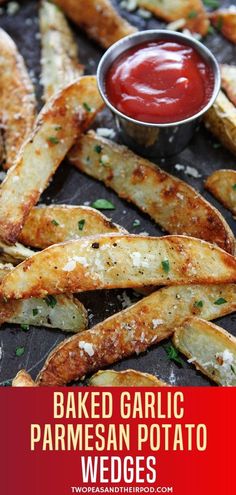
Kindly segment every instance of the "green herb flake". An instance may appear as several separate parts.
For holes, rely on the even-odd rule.
[[[233,365],[230,365],[231,371],[236,375],[235,369],[234,369]]]
[[[236,190],[236,182],[232,187],[233,190]]]
[[[227,303],[227,301],[223,298],[219,297],[221,298],[219,298],[213,303],[216,305],[221,305]]]
[[[39,312],[37,308],[33,308],[32,312],[34,317],[35,316],[39,313],[37,312]]]
[[[44,299],[46,303],[49,307],[54,308],[56,306],[57,302],[56,298],[54,296],[50,295],[49,295],[44,298]]]
[[[17,347],[15,351],[15,353],[17,357],[21,357],[24,353],[25,352],[25,348],[23,347]]]
[[[212,146],[214,149],[218,149],[221,148],[221,143],[213,143]]]
[[[54,218],[51,222],[53,225],[58,226],[59,226],[59,224]]]
[[[82,220],[78,221],[78,227],[80,231],[82,231],[84,227],[85,223],[85,219],[80,219]]]
[[[133,222],[132,226],[135,228],[139,226],[140,226],[141,222],[139,221],[141,220],[135,219]]]
[[[92,110],[90,106],[87,102],[83,102],[83,106],[86,111],[91,112]]]
[[[197,17],[198,16],[198,12],[194,10],[193,10],[189,12],[187,16],[189,19],[192,19]]]
[[[170,269],[170,265],[169,260],[164,260],[161,262],[163,270],[165,273],[169,273]]]
[[[177,364],[182,367],[183,366],[183,362],[179,355],[179,354],[178,350],[172,345],[170,344],[164,347],[164,348],[167,354],[168,358],[172,361],[173,361]]]
[[[219,0],[203,0],[204,5],[210,8],[217,9],[220,5],[220,4]]]
[[[202,308],[204,304],[202,300],[198,300],[200,301],[196,301],[194,304],[194,306],[198,308]]]
[[[58,125],[60,126],[55,126],[54,130],[55,129],[57,131],[62,130],[62,126]]]
[[[216,27],[219,31],[221,31],[223,26],[223,17],[221,16],[219,16],[217,20]]]
[[[49,136],[47,139],[50,143],[55,144],[55,145],[59,143],[61,141],[55,136]]]
[[[207,34],[214,34],[215,32],[215,30],[213,26],[209,25],[208,29]]]
[[[96,153],[100,154],[102,150],[102,146],[98,145],[95,145],[94,150]]]
[[[28,331],[29,329],[29,325],[27,324],[21,324],[20,327],[23,331]]]
[[[115,208],[115,206],[109,201],[105,199],[98,199],[92,203],[91,206],[96,209],[101,210],[114,210]]]

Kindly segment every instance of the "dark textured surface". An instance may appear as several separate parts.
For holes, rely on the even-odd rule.
[[[57,172],[50,186],[42,197],[42,202],[49,204],[53,202],[60,204],[82,204],[93,201],[98,198],[107,198],[115,204],[116,210],[108,214],[116,222],[121,224],[133,233],[147,232],[153,235],[162,235],[161,230],[145,215],[140,213],[136,208],[121,200],[112,192],[107,189],[101,184],[83,175],[64,162]],[[188,147],[179,155],[160,163],[162,167],[186,181],[201,192],[210,202],[218,207],[234,230],[235,222],[229,212],[222,207],[204,190],[203,181],[210,173],[218,168],[235,168],[235,158],[222,147],[218,147],[216,140],[201,126]],[[26,368],[34,378],[42,366],[48,353],[55,345],[66,337],[63,332],[31,327],[29,331],[25,332],[15,325],[8,326],[4,325],[1,329],[0,340],[1,351],[0,368],[0,383],[13,378],[19,369]],[[22,1],[20,10],[14,16],[0,15],[0,24],[14,39],[24,57],[34,83],[40,107],[41,88],[39,84],[40,70],[40,42],[38,34],[37,1]],[[205,386],[210,384],[207,379],[203,378],[192,366],[186,363],[181,369],[174,363],[169,361],[163,346],[158,346],[145,354],[119,363],[112,368],[119,370],[132,368],[156,374],[166,381],[172,380],[177,385],[200,385]],[[90,326],[102,320],[108,316],[122,309],[123,291],[103,291],[81,295],[80,298],[89,310],[90,318]],[[95,73],[98,60],[102,54],[102,50],[80,33],[78,27],[72,26],[77,39],[80,52],[80,58],[86,67],[86,73]],[[207,37],[204,42],[215,54],[219,62],[230,63],[236,63],[236,48],[219,35],[215,34]],[[127,18],[141,29],[160,27],[166,26],[152,17],[148,22],[136,15],[123,11],[123,16]],[[194,166],[203,177],[196,179],[187,176],[183,171],[179,172],[174,168],[178,164]],[[219,319],[218,323],[231,332],[236,334],[235,315]],[[115,126],[110,113],[106,110],[97,120],[98,126],[103,127]],[[23,357],[16,357],[15,352],[17,346],[24,346],[25,350]],[[132,226],[134,219],[139,219],[141,223],[135,230]],[[130,291],[126,291],[134,301],[138,298]],[[232,0],[220,2],[223,6],[232,4]]]

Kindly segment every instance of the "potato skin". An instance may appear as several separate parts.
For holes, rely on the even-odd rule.
[[[227,208],[236,216],[236,170],[223,169],[222,170],[218,170],[214,172],[211,176],[209,176],[205,183],[205,186],[211,193],[214,196]]]
[[[233,12],[228,9],[226,9],[222,8],[214,12],[212,12],[209,16],[211,22],[216,28],[220,29],[220,32],[230,41],[235,44],[236,44],[236,12]]]

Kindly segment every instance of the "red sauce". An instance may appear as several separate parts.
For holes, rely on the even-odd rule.
[[[106,77],[106,91],[109,101],[122,113],[139,121],[153,123],[167,123],[180,121],[197,113],[206,105],[212,95],[214,84],[214,77],[212,69],[192,47],[174,42],[164,40],[144,43],[128,50],[120,56],[116,60],[108,71]]]

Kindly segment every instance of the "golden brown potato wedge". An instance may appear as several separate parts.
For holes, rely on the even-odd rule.
[[[200,283],[223,283],[236,282],[236,259],[219,248],[198,239],[182,236],[151,237],[116,234],[103,234],[54,245],[34,255],[13,269],[2,281],[0,288],[0,295],[5,299],[18,299],[34,297],[43,297],[49,294],[71,293],[90,290],[110,288],[126,288],[165,285],[176,285]]]
[[[228,97],[235,106],[236,104],[236,66],[234,65],[221,64],[221,85]]]
[[[232,7],[228,8],[223,8],[214,12],[212,12],[209,16],[211,23],[228,39],[233,43],[236,43],[236,8],[235,5],[232,9]]]
[[[0,28],[0,123],[3,130],[4,156],[0,158],[4,158],[4,168],[8,168],[12,166],[15,161],[21,147],[26,138],[32,130],[36,114],[36,104],[33,86],[29,77],[24,61],[17,48],[14,42],[4,30]]]
[[[209,23],[205,9],[201,0],[164,0],[166,1],[158,0],[137,0],[137,5],[151,11],[155,15],[163,19],[168,22],[169,22],[181,19],[185,19],[185,26],[193,32],[199,33],[203,35],[207,34]]]
[[[36,381],[39,385],[54,386],[59,385],[61,386],[95,372],[133,354],[143,352],[149,347],[168,337],[173,333],[173,329],[189,316],[200,314],[202,318],[210,320],[235,311],[236,307],[236,286],[232,284],[210,286],[206,285],[173,287],[163,288],[146,297],[131,307],[112,316],[91,329],[66,340],[57,346],[48,357],[45,364]],[[218,304],[219,298],[224,299],[225,304]],[[198,305],[201,300],[203,305]]]
[[[109,0],[54,0],[57,5],[62,8],[68,17],[87,32],[88,36],[99,42],[104,48],[107,48],[120,39],[130,34],[134,33],[137,29],[120,16]]]
[[[26,371],[22,369],[22,370],[19,371],[16,376],[13,380],[12,383],[12,387],[34,387],[38,386],[36,384],[31,377]]]
[[[221,169],[223,170],[218,170],[214,172],[211,176],[209,176],[205,183],[205,187],[227,208],[236,216],[236,170]]]
[[[101,109],[103,104],[97,89],[96,79],[93,75],[81,78],[63,89],[45,105],[38,117],[32,134],[23,146],[14,166],[9,171],[0,189],[0,238],[7,243],[13,243],[17,240],[25,220],[31,209],[37,202],[41,194],[48,184],[52,176],[79,134],[90,124],[97,111]]]
[[[208,112],[204,115],[204,121],[206,126],[219,140],[219,141],[235,155],[236,155],[236,108],[221,90],[215,102]]]
[[[144,373],[130,369],[125,371],[117,372],[112,370],[100,371],[93,375],[88,384],[92,386],[107,387],[111,386],[114,387],[158,387],[169,386],[169,385],[155,376],[147,373]]]
[[[28,246],[43,249],[51,245],[69,240],[96,234],[113,233],[117,232],[124,233],[125,229],[115,224],[104,215],[93,208],[82,206],[55,205],[39,207],[33,208],[27,218],[20,236],[21,242]]]
[[[45,102],[54,94],[63,87],[74,81],[74,80],[83,75],[83,68],[78,61],[78,52],[76,43],[74,39],[73,34],[62,11],[57,6],[50,2],[43,0],[40,7],[39,18],[41,37],[41,66],[42,70],[41,75],[41,83],[44,89],[43,97]]]
[[[136,155],[127,148],[106,139],[101,138],[92,131],[82,136],[78,143],[74,146],[69,155],[71,163],[82,171],[95,178],[102,181],[109,187],[116,191],[119,196],[133,203],[143,211],[147,213],[164,229],[171,234],[184,234],[200,238],[218,245],[230,253],[234,253],[234,236],[221,214],[190,186],[186,183],[162,170],[150,162]]]
[[[236,386],[236,338],[220,327],[199,318],[189,318],[175,331],[173,340],[175,345],[184,355],[188,357],[192,364],[211,379],[220,385],[227,386]]]

